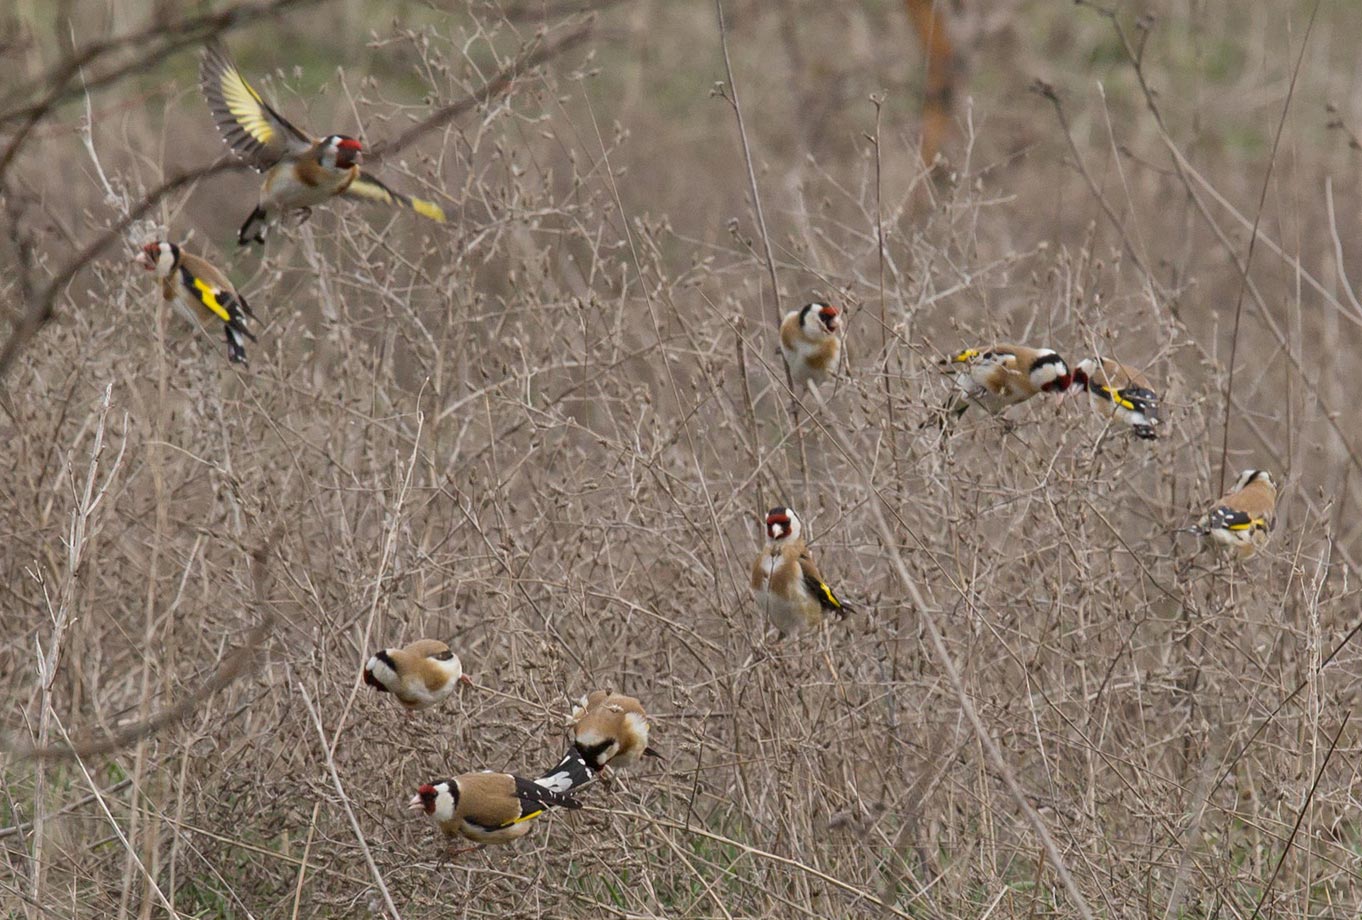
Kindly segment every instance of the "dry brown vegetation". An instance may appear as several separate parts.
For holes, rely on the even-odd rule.
[[[929,177],[918,155],[923,60],[903,3],[726,0],[727,76],[713,2],[471,4],[451,12],[404,0],[252,0],[248,13],[195,21],[175,3],[21,1],[0,10],[7,84],[0,93],[1,304],[14,360],[0,380],[1,640],[0,915],[7,917],[1039,917],[1354,917],[1359,906],[1358,611],[1361,308],[1355,296],[1361,109],[1356,11],[1341,5],[1162,0],[1119,11],[1029,0],[948,10],[961,79],[946,166]],[[236,170],[174,183],[138,214],[145,195],[223,155],[195,85],[197,43],[222,27],[243,68],[300,123],[384,143],[578,28],[590,31],[381,164],[392,185],[439,201],[452,219],[444,226],[344,203],[273,235],[263,255],[233,246],[255,179]],[[479,768],[533,772],[558,758],[569,700],[604,685],[642,698],[666,758],[585,793],[587,810],[550,817],[520,844],[448,859],[432,828],[402,807],[417,783]],[[922,425],[945,398],[938,353],[999,337],[1053,345],[1073,361],[1098,350],[1145,368],[1167,395],[1168,434],[1150,445],[1108,428],[1080,401],[1014,409],[1015,431],[969,415],[949,439]],[[825,574],[861,611],[819,635],[776,644],[757,617],[745,583],[765,508],[781,502],[801,511]],[[227,267],[263,321],[248,372],[227,365],[220,340],[190,330],[125,263],[134,243],[165,230]],[[1286,479],[1272,544],[1245,567],[1224,566],[1173,534],[1248,465]],[[792,409],[774,338],[778,313],[817,295],[847,306],[851,364],[824,407]],[[408,715],[358,684],[371,650],[424,635],[451,639],[479,687],[438,710]],[[69,49],[124,35],[73,71]]]

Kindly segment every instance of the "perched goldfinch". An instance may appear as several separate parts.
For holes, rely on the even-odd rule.
[[[257,339],[246,327],[246,318],[256,319],[250,307],[223,273],[205,260],[184,251],[178,244],[159,240],[146,243],[133,258],[134,262],[155,273],[160,282],[163,298],[171,302],[178,312],[193,323],[224,328],[230,362],[247,364],[244,342],[247,338],[253,342]]]
[[[1152,440],[1158,437],[1156,429],[1161,422],[1158,396],[1153,390],[1147,378],[1137,369],[1106,358],[1089,358],[1081,361],[1072,373],[1071,391],[1085,390],[1093,397],[1095,410],[1128,426],[1137,437]]]
[[[621,767],[633,766],[645,755],[657,757],[658,753],[649,746],[649,722],[643,706],[638,699],[602,690],[596,690],[581,699],[574,709],[569,721],[575,745],[582,753],[587,762],[598,772],[608,766]]]
[[[797,391],[811,385],[816,388],[822,385],[837,372],[842,352],[842,331],[840,311],[836,306],[822,303],[810,303],[798,310],[790,311],[784,318],[780,327],[781,350],[790,372],[793,384]]]
[[[504,773],[466,773],[451,779],[421,786],[409,802],[409,809],[427,814],[447,837],[461,836],[480,844],[502,844],[511,842],[527,834],[531,828],[531,821],[553,807],[577,809],[582,806],[576,799],[553,791],[523,777]]]
[[[311,208],[341,194],[406,207],[431,220],[445,222],[443,211],[433,203],[399,194],[359,168],[362,146],[356,139],[335,133],[314,141],[270,107],[241,74],[225,49],[215,44],[206,48],[201,67],[201,86],[212,115],[228,146],[240,157],[264,174],[258,205],[239,230],[238,244],[264,243],[269,221],[284,211],[300,209],[309,214]]]
[[[767,513],[765,523],[768,540],[752,567],[751,585],[758,607],[784,637],[806,628],[816,628],[829,613],[842,617],[852,610],[840,600],[823,580],[801,535],[801,522],[792,509],[777,506]]]
[[[1219,545],[1221,549],[1240,559],[1247,559],[1264,546],[1269,539],[1278,488],[1268,472],[1249,468],[1240,474],[1230,491],[1220,498],[1215,507],[1203,516],[1194,527],[1186,530],[1200,535],[1203,539]]]
[[[445,643],[432,639],[420,639],[402,648],[385,649],[376,653],[368,660],[363,673],[364,682],[382,692],[391,692],[407,709],[422,709],[435,705],[450,696],[459,683],[471,685],[471,679],[463,673],[460,659]]]
[[[967,349],[942,361],[943,365],[955,369],[956,390],[945,408],[948,417],[957,418],[965,412],[971,403],[977,404],[993,415],[998,415],[1011,406],[1044,392],[1061,394],[1071,386],[1072,378],[1065,361],[1051,349],[1008,344],[997,344],[985,349]]]
[[[649,724],[645,710],[638,699],[598,689],[580,699],[567,722],[573,736],[573,746],[557,765],[537,779],[536,783],[563,793],[581,785],[608,767],[622,768],[635,765],[644,755],[661,758],[659,753],[649,746]]]

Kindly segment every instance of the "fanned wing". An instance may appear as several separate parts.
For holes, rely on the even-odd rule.
[[[300,152],[311,147],[312,141],[270,106],[244,78],[224,48],[216,44],[206,46],[200,70],[202,90],[215,123],[229,146],[236,154],[259,170],[264,171],[290,152]]]
[[[441,208],[433,202],[411,197],[395,191],[371,175],[361,172],[345,191],[347,195],[391,205],[395,204],[407,208],[428,219],[441,223],[445,223],[445,215]]]
[[[810,555],[806,553],[800,556],[800,563],[802,575],[805,584],[818,602],[825,610],[836,613],[839,617],[844,616],[852,609],[843,603],[821,577]]]

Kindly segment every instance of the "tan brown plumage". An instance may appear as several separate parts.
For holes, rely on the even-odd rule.
[[[449,696],[460,683],[471,684],[471,680],[463,672],[460,658],[443,642],[432,639],[420,639],[402,648],[385,649],[374,654],[364,668],[364,682],[382,692],[391,692],[406,708],[419,709],[435,705]]]
[[[797,391],[807,386],[820,387],[838,371],[842,352],[842,331],[840,311],[836,306],[820,303],[810,303],[799,309],[787,313],[780,326],[781,349]]]
[[[588,764],[598,771],[608,766],[627,767],[636,764],[644,754],[658,756],[649,746],[649,722],[643,705],[635,698],[599,689],[582,698],[569,720],[574,742]]]
[[[1043,392],[1063,393],[1070,386],[1072,378],[1066,363],[1053,349],[1031,347],[1009,343],[1000,343],[983,349],[966,349],[942,361],[943,365],[954,370],[957,389],[946,406],[947,417],[959,417],[972,404],[977,404],[993,415],[998,415],[1011,406],[1029,399]]]
[[[247,327],[247,318],[256,318],[250,306],[221,271],[204,259],[186,252],[177,244],[156,239],[144,245],[133,258],[134,262],[155,273],[159,281],[163,299],[171,303],[180,314],[193,323],[223,330],[228,347],[229,362],[246,364],[245,340],[255,341],[255,337]]]
[[[530,833],[532,820],[553,807],[576,809],[582,807],[576,799],[550,790],[523,777],[504,773],[477,772],[461,774],[455,778],[421,786],[409,802],[410,810],[425,812],[446,836],[462,836],[481,844],[502,844],[511,842]]]
[[[1108,358],[1088,358],[1080,362],[1073,372],[1071,389],[1081,389],[1089,392],[1095,410],[1106,417],[1113,418],[1128,426],[1137,437],[1152,440],[1158,437],[1157,429],[1162,423],[1158,396],[1146,376],[1135,368]]]
[[[241,246],[253,241],[263,243],[270,221],[281,212],[309,209],[341,194],[407,207],[429,219],[444,222],[444,213],[436,204],[400,194],[359,169],[363,146],[354,138],[336,134],[313,140],[271,107],[242,75],[224,48],[215,44],[206,47],[200,70],[201,87],[213,118],[229,147],[242,159],[265,174],[258,205],[239,230],[238,241]]]
[[[1269,540],[1277,496],[1277,488],[1269,473],[1262,470],[1250,469],[1242,472],[1231,489],[1190,529],[1239,559],[1247,559],[1263,547]]]
[[[823,579],[801,535],[802,524],[791,508],[777,507],[768,512],[766,517],[767,543],[752,565],[751,585],[758,608],[783,636],[818,627],[829,613],[843,617],[852,609],[839,599]]]

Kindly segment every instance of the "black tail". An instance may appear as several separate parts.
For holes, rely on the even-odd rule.
[[[1151,440],[1155,440],[1159,437],[1153,427],[1142,425],[1133,426],[1133,431],[1136,436],[1142,439]]]
[[[246,327],[243,312],[253,318],[255,317],[241,297],[222,294],[218,300],[227,311],[230,319],[226,326],[225,334],[228,346],[229,362],[247,364],[244,340],[248,339],[252,342],[257,342],[256,336]]]
[[[244,247],[253,241],[263,245],[266,237],[268,221],[266,212],[261,207],[257,206],[241,227],[238,234],[238,244]]]

